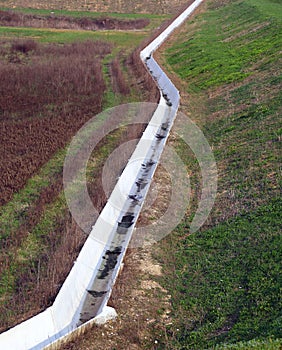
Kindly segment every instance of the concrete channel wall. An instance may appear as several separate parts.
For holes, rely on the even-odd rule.
[[[157,108],[154,114],[112,193],[107,203],[96,222],[74,265],[57,296],[52,306],[39,314],[1,334],[0,335],[0,349],[27,350],[49,348],[57,348],[62,342],[69,340],[89,327],[94,323],[103,322],[104,314],[115,312],[107,304],[115,281],[117,277],[128,245],[155,171],[178,109],[180,97],[178,91],[153,58],[153,53],[179,25],[181,25],[203,0],[197,0],[186,9],[172,24],[141,52],[141,59],[156,81],[161,91],[161,97]],[[120,203],[114,204],[118,197]]]

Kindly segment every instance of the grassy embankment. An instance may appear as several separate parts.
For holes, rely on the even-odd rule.
[[[11,200],[0,208],[1,238],[1,248],[2,252],[1,263],[0,295],[1,307],[1,329],[8,327],[42,309],[52,302],[54,296],[68,270],[60,269],[66,264],[70,267],[85,238],[85,236],[69,217],[62,189],[61,180],[62,169],[66,150],[65,147],[56,152],[47,163],[32,176],[21,189],[14,194]],[[106,88],[102,100],[102,108],[111,107],[118,104],[139,100],[142,94],[139,85],[135,82],[131,72],[126,65],[126,58],[145,36],[151,32],[152,26],[142,31],[126,32],[107,31],[103,32],[87,32],[82,31],[27,28],[12,28],[8,27],[0,28],[0,37],[8,48],[10,41],[17,39],[24,40],[24,45],[30,45],[29,39],[35,40],[42,51],[40,44],[46,47],[50,44],[69,45],[87,40],[101,40],[111,46],[111,53],[102,56],[102,70]],[[99,179],[103,163],[110,153],[127,135],[120,129],[116,134],[110,136],[104,140],[90,162],[91,167],[88,171],[93,177],[88,184],[94,196],[98,186],[94,182]],[[19,70],[33,63],[33,49],[26,53],[21,52],[22,41],[13,45],[19,49],[12,50],[13,58]],[[9,48],[2,58],[4,63],[10,57]],[[163,21],[164,17],[155,15],[155,24]],[[97,120],[98,126],[106,121]],[[44,117],[41,111],[38,115],[39,119]],[[84,112],[92,117],[91,110]],[[53,105],[52,112],[58,107]],[[118,71],[119,81],[116,80]],[[115,69],[114,75],[111,69]],[[43,63],[46,58],[42,57]]]
[[[182,95],[182,111],[188,114],[201,128],[213,149],[219,171],[219,182],[217,199],[209,220],[197,233],[189,235],[189,226],[193,213],[188,213],[187,217],[161,245],[157,258],[164,264],[164,275],[161,282],[171,295],[172,309],[172,324],[163,329],[163,335],[155,349],[281,349],[281,276],[279,272],[281,264],[281,200],[280,196],[281,176],[281,118],[281,49],[282,9],[281,2],[268,0],[216,1],[205,3],[205,11],[188,21],[163,52],[163,63],[172,76],[176,76]],[[191,211],[195,209],[199,190],[200,176],[196,160],[182,141],[171,141],[187,165],[195,193]]]

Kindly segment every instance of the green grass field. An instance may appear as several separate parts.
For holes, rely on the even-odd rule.
[[[120,49],[126,47],[131,47],[141,41],[144,37],[144,32],[111,31],[100,32],[78,31],[69,30],[49,29],[27,28],[22,28],[0,27],[0,36],[5,39],[10,38],[31,38],[39,41],[45,43],[59,43],[63,44],[77,41],[94,40],[105,40],[118,45]]]
[[[205,226],[192,236],[188,234],[189,224],[196,206],[200,177],[195,158],[181,141],[171,141],[188,166],[195,194],[187,219],[162,243],[157,256],[165,267],[162,283],[172,297],[172,324],[165,329],[161,343],[156,349],[277,349],[282,347],[281,333],[281,282],[280,267],[282,258],[281,245],[281,215],[282,203],[280,198],[281,178],[281,87],[282,7],[281,1],[262,0],[258,1],[247,0],[243,1],[208,1],[205,11],[186,23],[183,29],[165,52],[165,64],[168,71],[177,73],[188,92],[187,102],[189,115],[201,128],[213,149],[219,172],[218,196],[211,215]]]

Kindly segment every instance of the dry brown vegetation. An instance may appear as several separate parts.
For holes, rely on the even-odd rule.
[[[4,26],[21,27],[51,28],[79,30],[125,30],[142,29],[150,23],[149,19],[144,18],[140,18],[129,20],[105,17],[99,18],[83,17],[79,18],[64,16],[48,15],[50,16],[43,16],[32,14],[26,14],[18,12],[8,11],[0,11],[0,25]]]
[[[106,86],[103,79],[100,60],[111,50],[110,45],[102,42],[89,42],[60,46],[55,45],[41,46],[32,41],[16,41],[11,44],[3,43],[0,55],[0,73],[1,77],[0,88],[0,118],[1,122],[0,137],[1,152],[0,167],[1,176],[0,183],[1,196],[0,205],[6,203],[16,191],[24,185],[29,177],[35,173],[57,150],[65,146],[70,137],[91,117],[101,110],[103,94]]]
[[[84,0],[85,1],[77,0],[72,0],[64,1],[50,0],[0,0],[0,5],[11,8],[15,7],[24,8],[40,8],[45,9],[84,10],[99,12],[110,12],[133,13],[144,13],[169,14],[174,13],[188,2],[185,0],[158,0],[154,1],[148,0],[135,0],[131,1],[109,0],[98,0],[94,1]]]
[[[34,260],[30,262],[30,257],[21,257],[22,261],[16,271],[17,275],[13,290],[8,301],[1,303],[0,309],[1,315],[0,330],[3,331],[42,311],[52,304],[54,297],[58,292],[61,285],[67,276],[70,268],[85,240],[85,234],[77,227],[67,211],[64,216],[58,220],[56,229],[51,231],[42,240],[39,254]],[[11,258],[15,256],[17,252],[18,246],[15,246],[1,256],[1,274],[5,274],[5,270],[8,270],[13,264]],[[20,243],[19,239],[16,243]]]
[[[128,82],[125,81],[123,72],[120,64],[120,60],[116,57],[111,63],[110,66],[112,81],[113,91],[116,93],[120,93],[125,95],[129,94],[130,90],[128,83]]]

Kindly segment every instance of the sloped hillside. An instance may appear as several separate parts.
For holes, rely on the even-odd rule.
[[[205,2],[203,13],[186,23],[160,56],[182,93],[182,111],[200,126],[213,149],[219,175],[217,198],[211,215],[203,228],[194,234],[189,235],[189,226],[199,200],[201,179],[195,158],[181,141],[171,141],[187,165],[195,195],[189,212],[185,220],[163,244],[158,256],[166,272],[161,284],[171,293],[173,322],[165,329],[162,344],[156,349],[232,349],[281,349],[281,277],[279,271],[282,256],[281,245],[281,119],[281,52],[282,14],[281,1],[263,0],[215,0]]]

